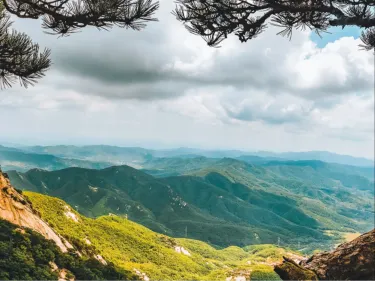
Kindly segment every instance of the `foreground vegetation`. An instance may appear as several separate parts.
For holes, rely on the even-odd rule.
[[[63,254],[53,241],[47,240],[41,235],[29,229],[22,229],[4,220],[0,220],[0,280],[57,280],[61,275],[61,270],[66,278],[73,278],[80,280],[134,280],[135,276],[130,272],[123,270],[117,270],[112,264],[104,265],[94,258],[81,258],[73,251]]]
[[[217,249],[203,242],[189,239],[177,239],[153,232],[148,229],[125,218],[113,215],[100,217],[96,219],[87,218],[78,214],[62,200],[33,192],[24,192],[33,207],[41,213],[42,218],[46,221],[59,233],[65,237],[83,254],[98,253],[107,261],[122,269],[144,273],[153,280],[223,280],[228,277],[241,275],[250,276],[252,280],[280,280],[273,270],[273,263],[281,260],[283,255],[289,255],[293,252],[271,245],[260,245],[241,248],[232,246],[224,249]],[[185,250],[181,253],[177,251],[181,247]]]

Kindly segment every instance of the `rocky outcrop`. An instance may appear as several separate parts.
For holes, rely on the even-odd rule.
[[[276,273],[280,276],[281,279],[286,280],[318,280],[317,276],[316,276],[315,272],[305,268],[294,261],[284,256],[284,260],[282,264],[278,265],[276,265],[274,269]]]
[[[73,248],[70,244],[59,236],[47,223],[43,221],[40,217],[33,209],[30,203],[15,189],[11,185],[8,178],[7,174],[0,171],[0,218],[8,221],[21,227],[26,227],[31,229],[43,235],[46,239],[50,239],[54,241],[57,245],[63,252],[67,252],[68,248]]]
[[[325,252],[314,255],[308,259],[300,261],[299,264],[285,257],[282,264],[275,266],[275,272],[284,280],[369,280],[375,280],[375,229],[362,235],[350,242],[342,244],[333,251],[331,252]]]
[[[251,269],[249,270],[232,270],[229,277],[227,277],[225,281],[244,281],[251,280],[251,274],[252,270]]]
[[[190,252],[183,247],[179,246],[175,246],[175,251],[180,254],[183,254],[187,256],[191,256]]]

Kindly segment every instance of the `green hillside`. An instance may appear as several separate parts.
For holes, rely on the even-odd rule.
[[[373,215],[374,211],[373,203],[374,189],[374,169],[327,163],[319,161],[265,161],[254,164],[228,158],[216,160],[206,158],[203,162],[201,158],[191,159],[170,159],[166,158],[153,161],[149,161],[146,165],[146,172],[156,176],[171,174],[178,175],[193,175],[205,178],[205,180],[217,186],[221,184],[220,174],[234,183],[245,185],[251,189],[258,189],[287,197],[296,201],[294,206],[303,209],[306,214],[314,218],[322,224],[324,228],[344,231],[347,227],[362,231],[368,231],[374,223]],[[195,160],[198,165],[193,165]]]
[[[217,161],[214,165],[197,171],[190,172],[190,174],[208,178],[214,173],[219,174],[226,177],[235,183],[239,183],[251,188],[266,190],[275,194],[279,194],[295,200],[296,206],[303,209],[305,213],[318,220],[324,229],[344,230],[350,228],[363,232],[370,230],[374,222],[374,208],[373,204],[374,190],[374,183],[367,169],[335,164],[330,164],[318,161],[301,161],[271,162],[261,165],[255,165],[228,158]]]
[[[91,217],[96,217],[113,213],[133,220],[157,232],[177,237],[185,237],[202,240],[220,246],[274,243],[280,240],[282,244],[295,248],[300,244],[307,252],[319,248],[328,248],[339,241],[346,232],[364,232],[373,225],[373,208],[371,200],[370,180],[364,176],[356,175],[339,178],[339,171],[329,172],[329,167],[320,167],[322,162],[288,165],[284,163],[263,165],[255,165],[228,158],[220,160],[201,158],[192,159],[165,159],[159,161],[159,170],[178,174],[184,170],[191,175],[156,178],[138,170],[125,166],[117,166],[99,170],[72,168],[50,172],[34,169],[22,174],[14,171],[9,173],[12,184],[19,189],[30,190],[62,198],[82,214]],[[327,169],[326,173],[315,169]]]
[[[219,250],[203,242],[189,239],[171,238],[167,236],[153,232],[146,228],[129,220],[114,215],[101,217],[94,219],[83,217],[73,210],[62,200],[32,192],[23,192],[32,203],[34,208],[40,212],[43,219],[49,223],[55,230],[63,236],[82,252],[89,251],[100,253],[103,258],[121,269],[133,271],[137,270],[144,273],[153,280],[222,280],[230,276],[235,276],[242,273],[251,274],[253,280],[280,280],[273,270],[272,263],[281,260],[283,255],[292,255],[293,253],[272,245],[258,245],[241,248],[233,246]],[[185,254],[176,251],[176,247],[183,247]],[[76,216],[72,220],[72,214]]]
[[[257,244],[264,243],[276,243],[279,237],[286,244],[296,244],[300,242],[306,244],[322,242],[329,245],[331,237],[325,236],[320,229],[323,225],[318,224],[316,220],[304,214],[303,210],[297,207],[295,201],[279,195],[260,190],[253,190],[241,184],[233,184],[227,191],[217,182],[211,181],[197,177],[176,177],[157,179],[138,170],[125,166],[120,166],[99,170],[92,170],[73,168],[50,172],[38,170],[32,170],[23,174],[15,172],[9,173],[12,183],[16,188],[36,191],[58,197],[65,200],[83,214],[88,216],[95,217],[112,213],[125,216],[150,228],[155,231],[178,237],[187,237],[201,240],[220,246]],[[226,182],[230,183],[229,179],[223,178]]]
[[[116,269],[112,264],[104,265],[94,258],[80,257],[73,251],[63,254],[53,241],[47,240],[41,235],[29,229],[21,228],[4,220],[0,219],[0,280],[58,280],[62,272],[69,278],[74,278],[78,280],[134,280],[137,276],[130,272],[123,269]]]
[[[260,189],[276,194],[281,194],[296,201],[297,206],[302,206],[307,211],[327,225],[337,229],[348,226],[367,231],[373,224],[373,219],[374,173],[374,169],[335,164],[331,164],[319,161],[269,161],[256,165],[233,159],[227,158],[213,161],[209,159],[203,160],[196,158],[197,168],[186,169],[186,167],[194,167],[194,159],[161,159],[148,163],[146,172],[157,176],[161,174],[187,175],[193,175],[201,177],[216,185],[215,174],[221,175],[233,182],[242,184],[253,189]],[[326,220],[325,217],[331,217],[331,220]],[[349,224],[347,218],[351,220]]]

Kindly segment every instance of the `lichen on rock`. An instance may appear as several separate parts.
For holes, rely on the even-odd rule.
[[[317,276],[314,272],[299,265],[292,260],[285,257],[284,256],[284,260],[282,264],[276,265],[274,269],[276,273],[280,276],[281,279],[286,280],[318,280]]]

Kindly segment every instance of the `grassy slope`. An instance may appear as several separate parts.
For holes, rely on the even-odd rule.
[[[222,250],[218,250],[203,242],[187,239],[174,239],[154,232],[129,220],[115,216],[105,216],[94,219],[87,218],[75,213],[78,218],[78,223],[64,215],[66,203],[62,200],[32,192],[23,192],[31,201],[34,208],[41,212],[42,218],[48,222],[59,233],[66,237],[76,245],[85,243],[85,239],[89,240],[96,249],[107,261],[111,261],[118,267],[129,270],[137,269],[145,273],[154,280],[211,280],[222,279],[242,270],[252,270],[255,278],[278,279],[271,266],[267,264],[281,259],[282,255],[287,254],[285,250],[271,245],[251,246],[243,249],[238,247],[230,247]],[[191,256],[180,254],[174,250],[174,246],[182,246],[190,252]]]
[[[111,280],[115,279],[128,280],[133,280],[137,277],[129,271],[122,270],[118,270],[112,265],[104,265],[94,258],[84,257],[77,256],[73,251],[66,253],[62,253],[55,243],[51,240],[48,240],[38,233],[26,228],[22,228],[7,221],[0,219],[0,280],[59,280],[60,270],[64,270],[68,276],[73,277],[78,280]],[[51,267],[54,263],[55,268]]]

